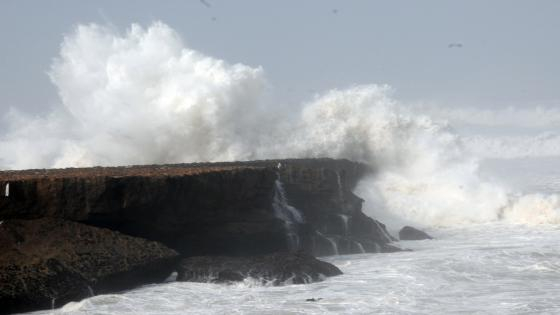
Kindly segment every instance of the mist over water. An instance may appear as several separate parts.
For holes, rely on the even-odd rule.
[[[162,23],[156,23],[146,28],[133,24],[124,34],[96,24],[79,26],[64,38],[59,55],[53,62],[49,75],[60,96],[60,104],[46,117],[26,117],[14,110],[4,117],[9,130],[0,140],[0,168],[7,169],[217,161],[299,157],[321,157],[344,158],[369,163],[377,172],[360,183],[356,193],[366,199],[366,212],[394,226],[410,223],[422,226],[452,226],[501,220],[508,222],[533,224],[558,222],[559,198],[552,194],[521,195],[489,179],[481,179],[476,147],[488,153],[490,148],[512,147],[503,141],[460,137],[446,124],[442,124],[394,99],[391,87],[384,85],[361,85],[327,91],[302,104],[298,110],[265,100],[267,85],[263,68],[231,63],[202,54],[188,47],[174,30]],[[533,155],[543,154],[539,145],[534,146]],[[556,138],[552,135],[539,140],[555,142]],[[556,154],[555,148],[543,153]]]

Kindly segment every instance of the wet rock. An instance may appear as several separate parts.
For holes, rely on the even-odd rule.
[[[184,165],[180,164],[126,167],[45,170],[34,170],[11,172],[0,172],[0,188],[9,182],[11,191],[9,197],[0,196],[0,219],[31,219],[45,217],[55,217],[110,229],[129,235],[161,242],[185,255],[239,255],[268,253],[272,251],[286,250],[283,222],[275,217],[271,209],[276,171],[267,168],[248,165],[223,165],[219,164],[201,165]]]
[[[298,253],[277,253],[269,255],[246,257],[204,256],[192,257],[182,260],[178,269],[177,281],[208,282],[219,283],[241,281],[247,278],[253,278],[263,282],[275,285],[279,285],[289,283],[300,284],[320,281],[327,277],[343,274],[337,267],[331,264],[317,259],[312,256],[299,251]]]
[[[404,226],[399,232],[399,236],[400,240],[416,240],[433,239],[432,237],[425,232],[410,226]]]
[[[341,254],[384,251],[391,248],[384,245],[394,241],[382,224],[361,212],[363,200],[352,192],[358,181],[371,171],[366,165],[342,159],[286,159],[242,162],[80,168],[66,169],[9,171],[0,172],[0,191],[9,185],[9,196],[0,195],[0,220],[13,219],[35,219],[45,217],[60,218],[109,229],[130,235],[160,242],[186,256],[224,255],[229,256],[260,255],[289,250],[298,242],[298,248],[316,256],[336,254],[329,239],[335,240]],[[305,221],[293,223],[290,227],[299,239],[287,238],[287,223],[275,215],[273,205],[278,179],[283,183],[288,203],[302,213]]]
[[[280,178],[284,185],[290,204],[301,211],[306,219],[306,225],[302,228],[301,241],[304,250],[317,256],[344,254],[387,252],[394,251],[394,246],[385,246],[396,240],[387,231],[382,223],[369,217],[362,212],[362,205],[364,200],[354,194],[353,190],[361,178],[372,171],[366,165],[346,160],[316,159],[318,160],[284,160],[279,170]]]
[[[362,199],[353,194],[352,190],[360,178],[370,171],[365,165],[345,160],[323,159],[293,159],[242,162],[138,166],[128,167],[105,167],[47,170],[32,170],[0,172],[0,188],[10,184],[10,196],[0,196],[0,219],[28,219],[44,217],[56,217],[111,229],[130,235],[159,241],[187,256],[200,255],[253,255],[288,250],[284,223],[273,214],[272,205],[277,176],[286,186],[289,201],[303,213],[309,228],[297,226],[297,230],[309,230],[307,234],[301,233],[302,243],[308,252],[314,253],[313,238],[315,231],[352,238],[357,235],[383,245],[387,239],[379,226],[361,212]],[[349,225],[342,225],[341,215],[348,217]]]
[[[58,219],[46,218],[34,220],[5,220],[0,227],[0,247],[2,251],[0,258],[0,313],[20,312],[61,306],[69,301],[78,300],[93,294],[112,292],[130,288],[142,284],[163,281],[172,271],[178,259],[177,253],[161,244],[103,229]]]

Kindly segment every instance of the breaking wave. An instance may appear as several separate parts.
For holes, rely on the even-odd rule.
[[[413,113],[393,98],[391,87],[384,85],[364,85],[328,91],[303,104],[298,112],[292,113],[279,104],[268,104],[261,99],[267,85],[262,68],[237,64],[230,64],[188,48],[177,33],[163,23],[156,23],[145,29],[135,24],[124,34],[117,34],[111,29],[96,25],[81,25],[64,38],[59,57],[53,61],[50,76],[59,93],[61,102],[47,117],[28,118],[13,110],[4,119],[10,126],[9,132],[0,139],[0,167],[8,169],[29,168],[235,160],[293,157],[321,157],[346,158],[368,163],[378,170],[375,175],[362,181],[356,192],[366,199],[366,211],[379,217],[430,226],[488,222],[501,219],[516,223],[535,223],[556,222],[560,203],[557,196],[534,195],[516,196],[499,185],[479,179],[477,158],[467,154],[462,140],[445,125],[436,123],[427,116]]]

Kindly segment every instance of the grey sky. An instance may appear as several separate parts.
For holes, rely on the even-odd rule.
[[[253,66],[262,65],[277,97],[284,102],[297,103],[327,89],[365,83],[388,83],[396,89],[396,97],[401,100],[434,102],[439,104],[483,106],[528,105],[560,106],[560,36],[560,1],[318,1],[244,1],[206,0],[210,7],[199,1],[89,1],[43,0],[39,1],[1,0],[0,5],[0,109],[6,110],[10,105],[31,113],[44,113],[50,104],[57,102],[56,91],[46,75],[53,57],[57,55],[64,33],[69,33],[78,23],[110,24],[123,32],[133,21],[146,26],[159,19],[179,32],[189,47],[231,63],[240,62]]]

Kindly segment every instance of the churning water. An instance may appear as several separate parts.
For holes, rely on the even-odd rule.
[[[40,313],[45,314],[249,314],[447,314],[455,313],[474,314],[526,314],[545,313],[552,314],[560,312],[560,249],[558,243],[560,228],[553,226],[534,228],[496,224],[486,224],[463,229],[444,229],[431,231],[438,240],[430,241],[402,242],[404,246],[415,250],[411,252],[384,254],[364,254],[328,257],[323,259],[336,264],[345,274],[322,282],[306,285],[291,285],[280,287],[264,287],[248,281],[242,284],[228,285],[172,282],[165,284],[148,286],[120,294],[95,296],[77,303],[70,303],[61,309]],[[305,300],[313,298],[318,301],[312,302]]]

